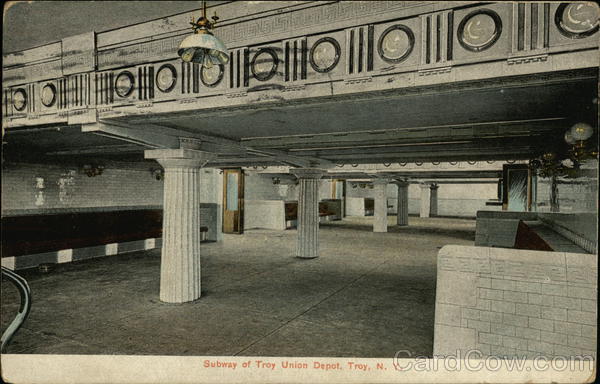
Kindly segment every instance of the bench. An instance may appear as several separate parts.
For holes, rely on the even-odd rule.
[[[332,208],[335,208],[331,205],[339,203],[339,200],[328,200],[319,202],[319,214],[321,221],[341,220],[341,215]],[[294,228],[297,226],[298,214],[298,201],[287,201],[284,205],[286,225],[286,229]]]
[[[44,214],[30,214],[15,216],[3,216],[1,220],[2,250],[2,257],[18,256],[101,245],[162,237],[162,209],[130,209],[128,210],[118,210],[94,212],[79,212]],[[207,226],[200,226],[201,239],[204,240],[209,230]]]

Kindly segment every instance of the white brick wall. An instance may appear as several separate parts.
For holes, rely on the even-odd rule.
[[[584,165],[586,176],[566,179],[559,179],[557,183],[558,189],[558,199],[560,212],[590,212],[597,211],[598,201],[598,182],[597,178],[588,176],[596,174],[598,166],[598,162],[594,160],[589,160]],[[551,179],[539,177],[537,183],[537,201],[536,203],[538,212],[550,212]]]
[[[587,354],[595,356],[596,342],[597,297],[597,255],[553,252],[529,251],[484,247],[446,246],[440,250],[438,257],[438,273],[436,299],[434,355],[442,355],[477,348],[484,354],[532,357],[539,354],[550,356],[569,356],[575,354]]]
[[[495,210],[500,208],[493,206],[486,206],[487,200],[497,199],[497,185],[488,183],[475,183],[471,184],[441,184],[438,190],[438,215],[445,216],[452,216],[475,217],[477,210]],[[419,214],[420,210],[420,187],[416,184],[411,184],[408,191],[409,195],[409,214]],[[374,190],[367,188],[353,188],[348,184],[347,191],[347,197],[374,198]],[[388,206],[392,207],[390,211],[395,213],[397,209],[397,187],[391,183],[387,188],[388,202]]]
[[[163,181],[155,179],[149,169],[158,168],[158,164],[153,167],[149,165],[148,170],[140,169],[129,169],[105,168],[101,176],[89,177],[76,166],[61,166],[37,164],[4,164],[2,172],[2,210],[31,209],[78,208],[91,207],[138,206],[163,205]],[[201,171],[201,203],[210,203],[221,204],[220,184],[222,180],[217,169],[207,168]],[[69,170],[74,170],[74,179],[70,191],[69,199],[61,202],[59,198],[59,178]],[[39,189],[36,188],[36,177],[44,177],[44,205],[36,205],[36,199]]]
[[[76,167],[64,167],[35,164],[9,164],[3,167],[2,176],[2,210],[97,207],[149,205],[162,205],[162,198],[163,182],[153,178],[150,170],[130,170],[110,168],[105,169],[102,175],[90,177],[78,171]],[[67,170],[75,170],[74,181],[70,191],[70,198],[65,202],[60,202],[58,181]],[[44,177],[44,205],[36,205],[36,177]]]

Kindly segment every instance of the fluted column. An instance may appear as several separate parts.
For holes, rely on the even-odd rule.
[[[387,186],[390,180],[386,179],[377,179],[373,181],[375,191],[374,204],[374,213],[373,232],[387,232],[388,228],[387,213]]]
[[[320,169],[312,168],[297,168],[289,170],[299,179],[298,215],[296,257],[303,258],[315,258],[319,256],[318,250],[319,246],[318,242],[319,240],[318,234],[319,228],[319,211],[318,207],[319,201],[319,183],[324,171]]]
[[[439,185],[435,184],[431,184],[430,189],[430,206],[429,213],[430,211],[430,216],[437,216],[438,214],[438,191]]]
[[[213,154],[201,151],[185,149],[146,150],[145,157],[157,160],[164,167],[163,226],[163,237],[161,257],[160,296],[161,301],[171,303],[180,303],[192,301],[198,299],[201,294],[200,235],[200,168],[213,158]]]
[[[426,218],[430,216],[430,194],[431,190],[429,184],[420,184],[421,191],[420,202],[420,217],[422,218]]]
[[[408,205],[408,192],[409,182],[407,181],[400,180],[396,182],[398,188],[397,205],[397,226],[408,226],[408,216],[409,212]]]

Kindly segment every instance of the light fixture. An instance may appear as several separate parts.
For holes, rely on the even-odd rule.
[[[576,123],[564,133],[564,140],[569,146],[566,152],[559,154],[552,152],[545,153],[538,159],[534,159],[530,161],[530,166],[537,171],[540,176],[545,177],[554,177],[558,176],[577,177],[579,173],[578,171],[581,164],[590,159],[597,159],[598,155],[597,147],[589,147],[587,140],[594,135],[594,129],[589,124],[583,123]]]
[[[229,59],[226,46],[217,38],[210,31],[214,26],[218,20],[216,13],[212,17],[213,21],[208,20],[206,16],[206,2],[203,0],[202,16],[194,23],[193,18],[191,23],[194,34],[187,37],[182,41],[177,52],[184,62],[191,62],[201,64],[207,68],[212,68],[213,65],[224,65],[228,63]]]
[[[104,170],[104,166],[100,165],[86,164],[87,165],[83,165],[83,172],[89,177],[93,177],[97,176],[102,175],[102,174]]]
[[[164,170],[161,168],[151,168],[150,171],[152,175],[153,178],[159,181],[163,179],[164,177]]]
[[[597,148],[588,148],[587,140],[593,135],[594,131],[590,125],[585,123],[575,123],[565,134],[565,140],[571,147],[568,151],[569,158],[577,165],[586,160],[593,159],[598,157],[598,152]]]

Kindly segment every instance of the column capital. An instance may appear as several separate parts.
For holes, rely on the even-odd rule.
[[[408,180],[398,179],[399,180],[394,180],[394,182],[393,183],[400,187],[407,187],[411,184],[410,183]]]
[[[439,185],[433,182],[423,182],[418,185],[422,188],[435,189],[439,188]]]
[[[292,168],[288,171],[299,179],[321,179],[321,178],[326,172],[325,170],[317,168]]]
[[[211,160],[217,157],[215,153],[184,148],[180,148],[176,149],[162,149],[146,150],[143,156],[147,159],[153,159],[157,161],[165,168],[198,168],[202,167]]]

